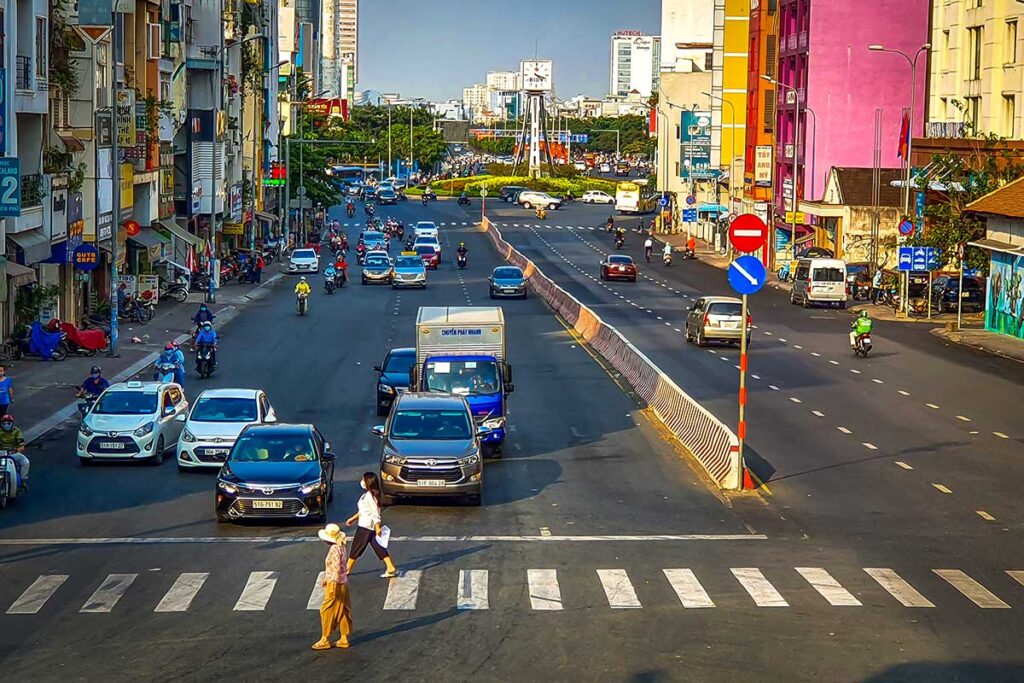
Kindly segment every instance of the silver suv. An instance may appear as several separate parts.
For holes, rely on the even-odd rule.
[[[481,503],[483,459],[481,453],[480,439],[490,433],[489,427],[475,427],[468,403],[460,396],[431,393],[399,393],[386,424],[375,426],[372,431],[383,439],[383,446],[380,478],[384,502],[388,504],[398,497],[427,496],[463,496],[471,506]]]
[[[551,210],[556,210],[561,207],[562,200],[552,196],[544,192],[527,190],[519,193],[516,201],[527,210],[536,207],[542,207]]]

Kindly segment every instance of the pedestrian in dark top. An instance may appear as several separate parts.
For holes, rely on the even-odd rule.
[[[351,572],[357,560],[369,545],[377,556],[386,565],[386,571],[382,574],[382,578],[393,578],[400,575],[387,549],[387,534],[381,534],[384,529],[381,516],[379,480],[374,472],[365,472],[360,483],[365,492],[359,499],[357,512],[346,521],[346,526],[357,525],[348,562],[348,571]]]
[[[318,532],[318,537],[330,546],[325,561],[324,578],[322,584],[324,591],[324,598],[320,608],[322,634],[320,639],[311,646],[316,650],[323,650],[331,648],[330,638],[335,630],[340,630],[340,637],[333,645],[339,648],[348,648],[350,644],[348,638],[352,631],[352,618],[348,579],[346,543],[346,535],[337,524],[331,523]]]
[[[12,381],[10,377],[6,375],[6,367],[0,364],[0,415],[8,413],[9,406],[13,402]]]

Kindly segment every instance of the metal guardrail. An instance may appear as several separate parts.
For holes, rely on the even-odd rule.
[[[743,485],[737,435],[684,391],[615,328],[604,321],[595,313],[545,275],[535,264],[504,240],[499,230],[486,219],[483,228],[505,261],[521,268],[533,290],[595,350],[623,376],[663,424],[693,455],[713,480],[723,489],[740,489]]]

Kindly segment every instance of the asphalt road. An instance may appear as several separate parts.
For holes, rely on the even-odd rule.
[[[217,525],[213,517],[213,474],[179,474],[173,465],[78,467],[73,460],[74,423],[49,434],[34,453],[33,491],[0,516],[0,659],[10,680],[208,680],[229,674],[247,681],[299,676],[331,679],[501,680],[536,677],[560,680],[887,680],[904,674],[911,680],[1012,680],[1024,677],[1019,647],[1024,599],[1024,565],[1017,525],[980,520],[968,534],[959,481],[953,494],[914,492],[952,453],[916,455],[914,471],[894,467],[884,409],[850,421],[851,436],[779,407],[790,388],[831,418],[838,381],[786,347],[764,352],[765,372],[781,374],[779,400],[760,397],[751,412],[779,426],[751,444],[779,473],[794,463],[789,486],[780,474],[771,485],[777,496],[720,497],[538,300],[503,302],[517,384],[510,408],[511,444],[503,460],[487,462],[482,508],[437,503],[400,505],[386,512],[404,579],[388,584],[372,556],[362,559],[352,580],[356,633],[351,651],[311,652],[318,627],[314,586],[325,552],[309,526]],[[185,390],[191,397],[204,386],[263,386],[282,420],[315,422],[339,453],[332,518],[340,521],[354,510],[359,474],[377,466],[373,367],[390,347],[411,344],[414,315],[419,305],[489,305],[485,277],[499,260],[473,225],[479,204],[466,211],[449,202],[384,210],[408,223],[425,216],[442,224],[446,262],[422,292],[352,285],[330,297],[316,290],[308,317],[296,317],[288,278],[224,329],[218,374],[205,384],[190,375]],[[596,252],[567,230],[520,230],[513,236],[552,274],[617,324],[719,413],[730,403],[727,362],[683,346],[655,316],[679,316],[680,302],[657,283],[641,282],[645,305],[658,314],[641,314],[557,257],[543,257],[545,239],[595,275]],[[843,444],[859,431],[880,442],[877,453]],[[464,239],[470,250],[468,271],[454,271],[454,246]],[[837,493],[843,468],[855,471],[856,491]],[[912,436],[919,423],[942,422],[925,410],[902,430]],[[984,457],[1009,459],[1010,445],[996,443]],[[807,318],[800,337],[825,345]],[[552,216],[597,216],[601,211],[571,208]],[[980,475],[961,489],[998,487]],[[759,330],[783,328],[771,323],[758,306]],[[922,532],[918,518],[949,527]],[[599,245],[604,235],[586,230],[581,236]],[[673,355],[688,362],[668,367]]]

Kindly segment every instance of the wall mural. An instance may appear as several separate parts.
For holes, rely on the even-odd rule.
[[[1024,339],[1024,281],[1024,257],[998,252],[992,252],[985,325],[988,330]]]

